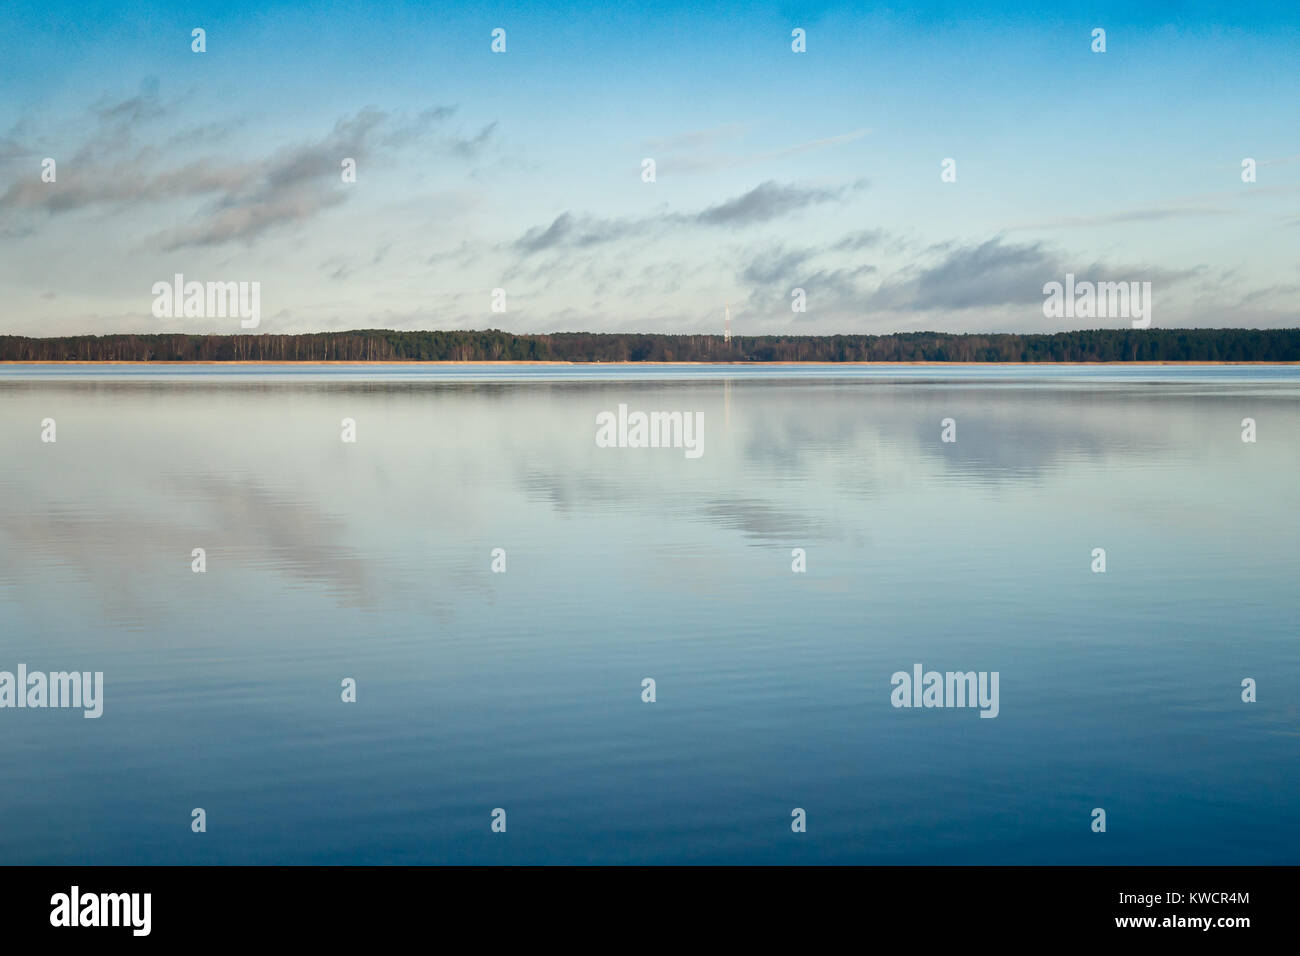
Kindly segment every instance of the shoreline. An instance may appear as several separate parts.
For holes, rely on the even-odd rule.
[[[551,360],[472,360],[460,361],[438,360],[299,360],[284,361],[262,360],[188,361],[140,360],[0,360],[0,366],[51,365],[78,365],[101,366],[123,365],[187,367],[192,366],[438,366],[562,366],[570,367],[624,366],[692,366],[783,367],[1019,367],[1225,366],[1300,366],[1300,361],[1237,361],[1179,360],[1071,362],[877,361],[745,361],[741,362],[657,361],[586,362]]]

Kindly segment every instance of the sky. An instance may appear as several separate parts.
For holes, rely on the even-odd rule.
[[[1300,6],[1292,4],[1109,3],[729,4],[85,2],[6,1],[0,33],[0,335],[240,332],[238,318],[154,316],[154,283],[173,280],[259,282],[262,333],[368,328],[719,332],[729,303],[735,334],[880,333],[917,330],[1042,332],[1130,325],[1125,317],[1047,318],[1043,285],[1076,279],[1151,283],[1151,327],[1296,327],[1300,311]],[[205,30],[206,52],[193,52],[193,29]],[[496,28],[505,30],[505,52],[491,49]],[[355,160],[355,182],[344,182],[343,160]],[[1246,158],[1255,160],[1255,182],[1242,181]],[[794,52],[793,30],[804,30],[806,51]],[[1096,28],[1105,30],[1105,52],[1093,52]]]

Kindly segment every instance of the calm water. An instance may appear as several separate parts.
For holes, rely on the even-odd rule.
[[[104,671],[104,716],[87,721],[78,710],[0,709],[0,863],[1300,863],[1300,480],[1300,369],[715,368],[139,369],[0,367],[0,669]],[[632,410],[704,412],[703,456],[691,461],[681,449],[597,448],[595,416],[623,402]],[[924,668],[1000,673],[1000,712],[891,707],[891,674]],[[807,549],[807,573],[791,573],[792,548]],[[1106,808],[1107,833],[1090,832],[1092,808]],[[192,808],[207,810],[207,833],[191,833]],[[790,832],[794,807],[807,810],[808,832]],[[357,680],[357,703],[340,701],[343,678]],[[1258,702],[1241,702],[1244,677],[1258,681]],[[207,573],[191,572],[191,551],[206,548]],[[341,419],[356,420],[357,443],[341,442]],[[1095,547],[1107,549],[1107,573],[1090,571]],[[507,810],[507,833],[490,832],[495,807]],[[956,420],[957,442],[941,442],[941,419]],[[42,419],[56,419],[57,442],[41,442]],[[1245,417],[1257,420],[1258,442],[1240,440]],[[657,681],[657,702],[641,702],[644,677]],[[492,573],[492,549],[506,549],[506,573]]]

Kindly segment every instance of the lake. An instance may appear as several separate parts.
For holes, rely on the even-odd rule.
[[[0,672],[103,672],[101,717],[49,706],[0,708],[0,864],[460,863],[1300,864],[1300,367],[402,366],[0,366]],[[996,706],[897,706],[897,676],[930,671],[998,675]],[[663,447],[640,447],[639,411]]]

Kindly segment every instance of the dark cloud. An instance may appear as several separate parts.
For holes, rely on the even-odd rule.
[[[886,236],[882,229],[860,231],[845,237],[831,247],[838,251],[851,251],[878,246]]]
[[[620,239],[647,226],[651,220],[625,220],[588,217],[580,218],[566,211],[558,216],[548,226],[530,228],[515,244],[515,248],[527,254],[561,246],[576,247],[588,247]]]
[[[134,125],[149,120],[161,117],[165,112],[158,95],[156,84],[151,89],[145,90],[135,96],[116,102],[102,103],[93,110],[101,120],[111,123],[123,123]]]
[[[103,163],[105,158],[124,155],[135,147],[145,130],[152,124],[174,115],[178,103],[162,103],[156,78],[146,78],[136,95],[116,101],[103,97],[90,107],[89,116],[84,122],[85,131],[81,144],[70,158],[72,166],[81,167]]]
[[[514,248],[525,255],[562,247],[589,247],[621,239],[633,234],[645,234],[664,226],[697,225],[717,227],[736,227],[757,224],[781,217],[811,206],[837,200],[866,186],[865,179],[849,184],[831,188],[813,188],[767,181],[739,196],[696,213],[668,213],[637,219],[621,219],[580,216],[568,211],[558,215],[549,225],[532,227],[513,243]]]
[[[493,122],[488,124],[475,136],[467,138],[455,138],[448,143],[450,151],[463,158],[475,158],[480,155],[488,144],[494,133],[498,124]]]
[[[866,182],[860,180],[852,185],[835,188],[806,188],[791,184],[781,184],[771,181],[764,182],[745,194],[702,211],[696,217],[698,222],[708,225],[741,226],[764,222],[811,206],[836,200],[852,190],[863,188]]]
[[[752,257],[741,273],[741,280],[756,285],[762,285],[787,282],[806,261],[814,254],[812,250],[786,250],[780,247],[774,247],[766,250]]]
[[[455,114],[458,107],[454,105],[432,107],[421,111],[411,122],[397,123],[383,138],[381,142],[384,147],[393,148],[403,148],[413,144],[426,141],[435,128]]]
[[[923,269],[913,277],[885,282],[871,297],[871,307],[904,310],[956,309],[1042,302],[1044,283],[1065,272],[1058,258],[1039,242],[1019,244],[1007,243],[999,236],[978,245],[951,247],[937,264]]]
[[[806,252],[785,255],[768,260],[755,260],[748,265],[740,277],[751,286],[744,307],[757,315],[784,314],[797,323],[820,319],[832,314],[848,314],[863,311],[871,290],[863,286],[863,280],[877,271],[876,267],[868,264],[831,268],[807,269],[802,263],[814,253]],[[804,290],[807,312],[791,313],[792,291],[797,288]]]
[[[370,155],[373,133],[388,119],[385,113],[372,108],[339,120],[330,134],[315,142],[281,150],[263,163],[247,171],[254,173],[248,181],[222,195],[197,224],[164,232],[159,238],[162,247],[168,251],[189,246],[211,246],[237,240],[250,240],[277,226],[301,222],[345,200],[347,193],[337,189],[341,157],[350,157],[361,163]]]
[[[1073,260],[1042,242],[1008,243],[1000,235],[977,245],[963,245],[951,242],[931,247],[931,251],[944,253],[940,261],[911,275],[881,284],[867,304],[872,310],[887,309],[906,311],[952,310],[1006,306],[1042,305],[1044,283],[1063,280],[1067,272],[1076,275],[1076,281],[1148,281],[1164,287],[1202,274],[1202,267],[1180,270]]]
[[[823,317],[827,314],[861,311],[872,290],[863,285],[863,280],[878,271],[876,265],[854,261],[856,256],[845,254],[879,244],[886,237],[883,229],[856,232],[823,247],[788,249],[779,244],[766,246],[751,254],[738,275],[738,281],[750,287],[746,305],[761,314],[789,310],[792,289],[803,288],[807,299],[808,313],[793,313],[794,322]],[[810,264],[819,259],[825,264],[814,267]]]
[[[408,119],[371,107],[337,120],[332,130],[317,140],[285,147],[260,160],[232,160],[224,156],[200,157],[169,168],[159,166],[169,151],[147,146],[131,155],[124,150],[172,111],[159,100],[156,84],[145,83],[138,95],[119,101],[100,101],[91,108],[92,127],[71,162],[59,165],[57,189],[32,176],[12,184],[0,197],[0,209],[29,208],[61,213],[99,205],[121,205],[195,197],[210,199],[194,221],[152,237],[164,250],[253,240],[269,230],[310,220],[322,211],[346,201],[349,192],[339,188],[340,161],[346,156],[362,162],[413,143],[432,144],[445,153],[472,158],[488,145],[497,124],[490,123],[474,136],[436,135],[436,127],[455,113],[455,106],[433,106]],[[210,123],[192,128],[199,142],[211,143],[223,127]],[[0,143],[4,155],[31,153],[8,137]],[[167,147],[193,146],[172,134]]]

